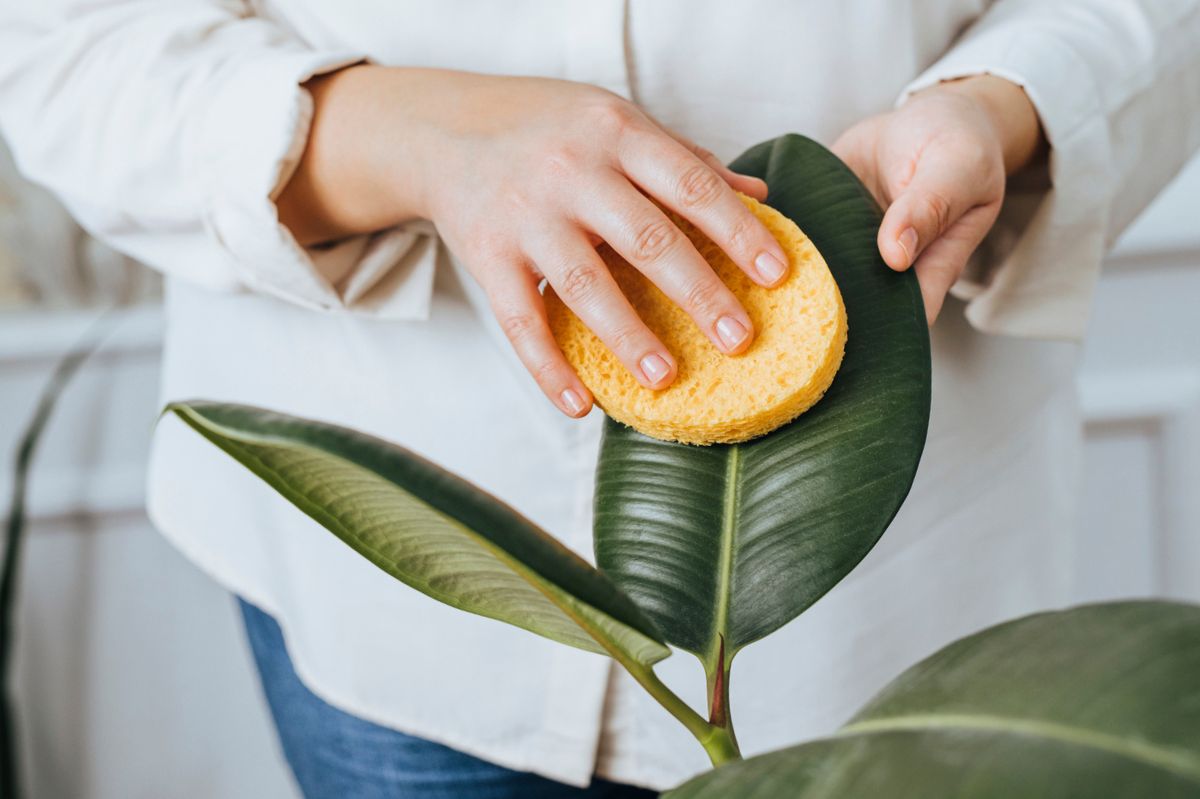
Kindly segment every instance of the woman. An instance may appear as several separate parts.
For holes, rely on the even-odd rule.
[[[1006,617],[1065,601],[1079,433],[1071,376],[1102,252],[1200,142],[1200,1],[935,0],[919,3],[678,0],[314,2],[59,0],[1,12],[0,123],[25,173],[55,190],[90,231],[168,274],[164,396],[227,399],[335,421],[402,443],[501,496],[580,551],[590,550],[590,496],[599,414],[547,334],[537,287],[544,276],[648,387],[669,385],[675,360],[629,310],[594,255],[601,239],[629,257],[689,313],[723,353],[741,352],[755,335],[741,308],[644,194],[692,219],[763,285],[783,279],[779,249],[732,198],[734,188],[761,198],[767,187],[720,165],[751,144],[795,129],[831,144],[887,207],[878,246],[891,269],[916,269],[932,326],[935,395],[926,457],[910,498],[886,537],[855,574],[792,626],[740,655],[734,699],[749,752],[829,731],[896,671],[949,639]],[[149,511],[166,536],[243,600],[247,626],[287,756],[306,796],[474,797],[638,796],[676,783],[705,765],[693,741],[606,660],[447,608],[393,583],[192,433],[166,422],[155,436]],[[668,682],[699,686],[684,656],[659,667]]]

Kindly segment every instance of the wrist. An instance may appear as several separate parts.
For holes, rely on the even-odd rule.
[[[975,102],[989,122],[1002,149],[1005,170],[1008,175],[1014,174],[1041,157],[1047,145],[1038,113],[1022,87],[1008,80],[989,74],[983,74],[941,83],[931,89],[951,92],[968,97]]]
[[[402,70],[361,63],[311,79],[304,86],[312,98],[313,112],[306,144],[298,166],[276,200],[280,218],[301,244],[308,245],[384,229],[424,215],[423,165],[428,161],[420,151],[421,127],[404,118],[405,98]]]

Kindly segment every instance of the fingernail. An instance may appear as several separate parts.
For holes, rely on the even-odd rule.
[[[651,385],[657,385],[669,374],[669,366],[665,359],[659,355],[652,353],[642,358],[640,362],[640,366],[644,376]]]
[[[781,280],[786,272],[786,265],[773,255],[767,252],[762,252],[755,260],[755,265],[757,270],[764,281],[769,285],[773,285]]]
[[[746,327],[736,319],[730,316],[721,316],[715,326],[718,336],[727,349],[735,350],[747,339],[748,332]]]
[[[566,389],[561,393],[560,398],[564,406],[576,415],[582,413],[585,407],[582,399],[578,393],[572,389]]]
[[[907,227],[900,235],[897,240],[900,247],[904,250],[906,258],[906,265],[912,265],[918,244],[918,235],[913,227]]]

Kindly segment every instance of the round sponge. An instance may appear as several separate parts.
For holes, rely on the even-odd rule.
[[[553,335],[567,358],[604,411],[617,420],[655,438],[693,444],[735,443],[761,436],[789,422],[814,405],[829,387],[842,361],[848,324],[840,291],[819,251],[794,223],[775,210],[743,195],[742,200],[779,241],[790,260],[788,275],[782,284],[769,289],[758,286],[719,248],[690,223],[675,215],[670,215],[746,309],[757,335],[749,348],[739,355],[729,356],[719,351],[696,326],[693,320],[638,271],[605,245],[599,251],[617,282],[641,318],[675,356],[679,368],[674,383],[659,391],[643,388],[609,350],[548,287],[544,298]]]

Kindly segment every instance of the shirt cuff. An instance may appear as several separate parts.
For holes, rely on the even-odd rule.
[[[196,172],[205,183],[205,225],[246,287],[313,310],[335,311],[349,309],[377,317],[400,320],[428,318],[438,246],[432,225],[416,222],[373,234],[355,237],[333,246],[303,248],[279,221],[275,199],[292,175],[305,148],[313,114],[313,100],[302,84],[310,78],[365,60],[360,55],[291,49],[272,52],[252,61],[239,63],[237,75],[228,78],[206,115],[200,150],[203,159]]]
[[[1046,173],[1017,175],[1009,183],[1005,204],[995,225],[950,293],[967,302],[966,317],[975,328],[990,333],[1054,339],[1081,339],[1085,331],[1100,266],[1106,248],[1105,233],[1113,187],[1108,165],[1110,144],[1099,86],[1087,64],[1049,28],[1041,28],[1015,16],[981,25],[904,89],[896,103],[901,106],[912,94],[943,81],[983,74],[998,76],[1022,87],[1037,111],[1051,148]]]

